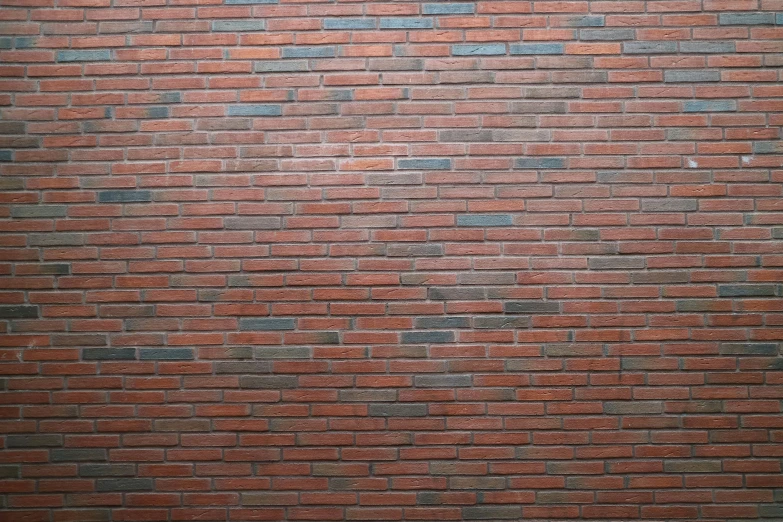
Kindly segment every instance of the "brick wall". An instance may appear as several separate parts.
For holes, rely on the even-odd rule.
[[[89,0],[4,0],[0,16],[0,345],[0,522],[339,520],[694,519],[700,520],[783,519],[783,357],[783,146],[779,136],[783,120],[783,0],[585,1],[503,1]]]

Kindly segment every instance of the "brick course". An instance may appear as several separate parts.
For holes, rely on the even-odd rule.
[[[783,87],[783,4],[780,0],[576,1],[7,0],[0,28],[0,522],[335,520],[780,520],[783,516],[783,356]]]

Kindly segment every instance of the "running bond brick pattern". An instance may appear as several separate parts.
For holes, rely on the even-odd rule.
[[[0,522],[400,520],[783,520],[783,140],[783,0],[586,1],[2,0],[0,32],[0,288]]]

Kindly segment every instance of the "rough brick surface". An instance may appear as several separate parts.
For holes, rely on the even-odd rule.
[[[339,520],[781,520],[783,439],[783,140],[783,3],[779,0],[478,0],[319,0],[4,0],[0,31],[0,522]]]

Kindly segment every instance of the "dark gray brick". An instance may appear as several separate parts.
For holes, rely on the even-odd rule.
[[[634,284],[670,284],[687,283],[689,280],[689,276],[688,272],[682,271],[657,271],[653,272],[637,272],[631,273],[631,279]]]
[[[101,492],[128,491],[153,491],[153,478],[118,478],[116,479],[97,479],[96,491]]]
[[[0,479],[14,479],[20,477],[20,465],[0,465]]]
[[[4,177],[6,176],[0,178],[0,190],[20,190],[24,189],[25,183],[23,178],[15,177]]]
[[[668,70],[664,72],[664,81],[668,83],[681,83],[704,82],[716,82],[720,81],[720,72],[715,70]]]
[[[518,169],[561,169],[565,168],[565,159],[560,157],[531,157],[527,158],[516,158],[514,166]]]
[[[79,476],[87,478],[98,477],[123,477],[134,476],[136,473],[134,464],[79,464]]]
[[[756,154],[778,154],[783,153],[783,140],[778,141],[761,141],[753,142],[753,152]]]
[[[562,55],[565,51],[565,47],[563,43],[551,42],[545,43],[532,43],[514,44],[510,45],[510,55]]]
[[[469,387],[472,385],[472,379],[470,375],[436,374],[438,375],[416,375],[414,378],[414,383],[416,387],[427,388],[446,388]]]
[[[269,347],[263,346],[254,348],[255,357],[259,359],[309,359],[312,355],[312,348],[309,347],[295,346]]]
[[[268,361],[219,361],[214,363],[215,373],[220,374],[248,374],[271,373],[272,364]]]
[[[65,50],[57,51],[56,61],[61,63],[66,62],[86,62],[107,61],[111,60],[111,51],[108,49],[101,49],[99,50]]]
[[[84,234],[78,233],[66,233],[57,232],[53,233],[32,233],[28,235],[28,239],[30,246],[80,246],[84,244]]]
[[[463,520],[522,520],[522,507],[517,505],[500,505],[496,506],[490,505],[472,506],[462,508],[462,516]]]
[[[718,295],[721,297],[757,297],[776,296],[776,284],[725,284],[723,285],[718,285]]]
[[[9,162],[13,161],[13,150],[3,149],[1,150],[0,151],[0,162]]]
[[[281,217],[263,216],[253,216],[251,217],[228,217],[224,219],[224,225],[227,230],[264,230],[279,229],[281,226]]]
[[[779,520],[783,520],[783,499],[777,504],[760,504],[758,507],[759,516],[762,518],[770,518]]]
[[[136,360],[136,348],[84,348],[82,351],[82,360]]]
[[[282,106],[278,104],[255,104],[253,105],[229,105],[227,108],[227,116],[282,116]]]
[[[413,158],[411,159],[398,159],[397,162],[398,168],[405,170],[447,170],[451,168],[451,160],[447,158]]]
[[[257,19],[253,20],[216,20],[212,22],[212,30],[216,32],[246,32],[261,31],[265,30],[265,20],[261,19]]]
[[[623,42],[623,54],[662,54],[677,53],[677,41],[637,41],[635,42]]]
[[[241,492],[242,504],[246,506],[275,506],[294,505],[298,504],[298,500],[291,500],[287,492],[257,492]]]
[[[602,15],[578,15],[576,16],[572,16],[563,20],[563,26],[570,27],[603,27],[605,24],[605,17]]]
[[[428,412],[426,404],[369,404],[369,415],[372,417],[426,417]]]
[[[475,13],[475,4],[471,3],[425,3],[422,7],[422,13],[429,15],[452,14],[471,14]]]
[[[531,318],[526,316],[478,316],[474,318],[474,327],[481,329],[503,329],[526,328],[530,327],[531,323]]]
[[[444,142],[489,142],[493,141],[493,130],[469,129],[457,129],[455,130],[444,130],[439,132],[439,141]]]
[[[775,25],[775,13],[769,12],[750,12],[746,13],[723,13],[719,14],[719,25]]]
[[[734,53],[736,52],[735,43],[730,41],[717,41],[713,42],[703,41],[682,41],[680,44],[680,51],[684,53],[713,54]]]
[[[663,199],[642,199],[642,210],[645,212],[687,212],[696,211],[698,208],[698,201],[695,199],[669,198]]]
[[[39,318],[39,305],[0,305],[0,319]]]
[[[720,473],[722,469],[720,460],[706,460],[685,459],[681,460],[664,460],[664,471],[667,473]]]
[[[104,334],[54,334],[50,339],[52,346],[107,346],[107,336]]]
[[[67,213],[67,206],[63,205],[16,205],[11,207],[11,218],[49,218],[66,217]]]
[[[614,415],[651,415],[663,413],[663,404],[659,401],[641,401],[613,402],[604,402],[604,413]]]
[[[720,343],[719,352],[722,355],[771,356],[777,356],[779,353],[779,347],[778,343]]]
[[[309,66],[307,60],[276,60],[274,61],[258,61],[254,62],[254,72],[304,72],[309,70]]]
[[[50,447],[63,446],[63,439],[62,435],[56,434],[25,434],[23,435],[8,435],[6,438],[6,447],[11,448],[27,448]]]
[[[534,114],[565,114],[567,107],[566,102],[558,101],[520,101],[511,103],[511,113]]]
[[[395,17],[386,17],[380,19],[380,29],[430,29],[434,27],[434,23],[432,18]]]
[[[513,224],[513,216],[509,214],[465,214],[457,216],[457,226],[466,227],[496,227],[509,226]]]
[[[40,273],[44,274],[61,275],[67,275],[71,273],[71,265],[68,263],[50,263],[48,264],[42,264],[38,265],[38,269]]]
[[[193,348],[140,348],[140,360],[193,360],[194,358]]]
[[[555,314],[560,313],[560,309],[561,305],[560,301],[526,300],[522,300],[518,301],[511,301],[504,303],[504,312],[508,313],[531,314],[543,313],[546,314]]]
[[[377,389],[344,389],[339,391],[339,401],[350,402],[391,402],[397,400],[397,393],[395,390]]]
[[[452,45],[451,50],[452,55],[457,56],[481,56],[506,55],[506,48],[505,44],[460,44],[458,45]]]
[[[448,482],[449,489],[464,490],[501,490],[506,489],[506,481],[505,477],[498,477],[483,476],[479,477],[449,477]]]
[[[240,318],[240,330],[295,330],[295,318]]]
[[[108,191],[103,191],[98,193],[98,202],[152,202],[152,193],[148,190],[110,190]]]
[[[401,333],[401,342],[404,344],[419,344],[442,343],[454,342],[454,333],[447,331],[407,331]]]
[[[93,448],[88,449],[51,449],[51,462],[69,462],[92,461],[107,461],[107,453],[105,449]]]
[[[387,253],[388,257],[427,257],[440,256],[444,255],[442,244],[427,243],[425,244],[392,244],[388,246]]]
[[[645,257],[618,256],[620,257],[592,257],[588,259],[588,265],[591,270],[612,270],[635,269],[640,269],[645,267]]]
[[[687,113],[712,112],[732,112],[737,110],[737,104],[735,100],[688,100],[683,103],[683,111]]]
[[[296,388],[298,385],[298,378],[294,376],[279,375],[269,376],[244,375],[240,377],[240,387],[248,389],[287,389]]]
[[[376,29],[376,24],[375,19],[371,18],[327,18],[323,19],[323,29],[336,30],[357,30]]]
[[[611,29],[583,29],[579,31],[579,39],[583,41],[610,41],[633,40],[635,39],[635,29],[615,28]]]
[[[721,311],[720,302],[716,300],[706,299],[685,299],[683,300],[677,300],[675,305],[678,312],[698,312]]]
[[[482,288],[450,287],[433,287],[428,289],[428,297],[432,300],[481,300],[486,299],[486,290]]]
[[[470,327],[470,317],[452,316],[433,316],[431,317],[417,317],[414,321],[415,328],[428,329],[447,328],[466,328]]]
[[[399,71],[424,70],[424,60],[419,58],[375,58],[369,60],[369,70],[374,71]],[[407,92],[403,92],[401,96],[403,98],[409,98],[409,94]]]
[[[582,96],[582,89],[578,87],[529,87],[525,88],[525,98],[541,99],[544,98],[554,98],[560,100],[567,98],[578,98]]]
[[[336,55],[336,48],[333,46],[314,46],[312,47],[286,47],[282,49],[282,58],[334,58]]]

